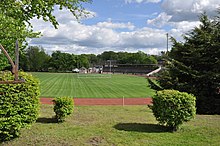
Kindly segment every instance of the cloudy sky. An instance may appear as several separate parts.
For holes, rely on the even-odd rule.
[[[206,11],[209,16],[213,16],[216,15],[216,11],[220,6],[220,0],[93,0],[92,4],[83,4],[86,10],[91,13],[86,18],[82,18],[79,24],[68,10],[55,10],[54,13],[60,25],[56,30],[49,22],[45,22],[41,20],[34,19],[31,21],[35,31],[42,31],[42,37],[40,38],[29,40],[29,45],[41,46],[50,54],[54,51],[58,50],[69,53],[78,54],[87,53],[99,54],[105,51],[116,51],[114,52],[122,51],[133,52],[142,51],[149,54],[157,54],[158,52],[166,50],[166,33],[180,41],[182,40],[181,35],[187,32],[199,24],[198,17],[202,12]]]

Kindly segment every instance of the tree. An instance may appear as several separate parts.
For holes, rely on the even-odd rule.
[[[14,59],[15,45],[16,40],[17,40],[21,43],[19,43],[19,47],[22,51],[24,49],[27,44],[28,43],[25,43],[27,37],[31,38],[32,37],[37,37],[38,35],[38,33],[34,33],[32,30],[28,30],[25,25],[24,23],[20,23],[20,21],[16,19],[3,15],[1,9],[0,10],[0,22],[1,20],[0,29],[0,42],[4,47],[12,58],[13,59]],[[8,61],[6,57],[2,52],[0,55],[0,70],[2,70],[6,67],[9,66]],[[23,44],[23,45],[20,44],[24,43]],[[1,3],[0,5],[1,7]]]
[[[74,55],[67,53],[63,53],[59,51],[56,51],[52,53],[52,56],[49,62],[50,62],[49,65],[50,63],[50,67],[52,67],[54,71],[63,72],[68,71],[72,71],[72,69],[73,69],[77,66],[76,61],[77,63],[76,59],[77,59]]]
[[[44,71],[48,70],[48,65],[50,57],[50,56],[46,54],[43,48],[40,48],[36,46],[32,46],[28,47],[25,51],[25,59],[23,56],[20,64],[21,68],[24,67],[21,65],[25,65],[24,66],[25,69],[25,66],[28,71]],[[23,61],[25,62],[22,62]]]
[[[201,25],[195,28],[189,33],[184,36],[184,42],[178,42],[172,37],[173,45],[172,49],[169,55],[170,59],[167,66],[167,70],[162,74],[159,81],[161,86],[162,86],[166,89],[175,89],[180,91],[184,91],[189,93],[193,93],[197,98],[196,103],[197,109],[197,113],[202,113],[211,114],[220,113],[220,90],[220,58],[219,60],[220,52],[220,21],[219,16],[215,17],[214,20],[209,19],[206,14],[202,14],[200,18]]]
[[[78,64],[79,62],[79,67],[83,67],[88,68],[90,64],[89,65],[89,60],[87,56],[88,55],[82,54],[77,57],[79,57],[78,62],[79,60]]]
[[[118,58],[117,53],[113,51],[107,51],[103,52],[100,56],[100,57],[103,61],[112,60],[117,60]]]
[[[55,17],[52,13],[54,11],[55,7],[54,8],[55,5],[59,6],[59,9],[62,10],[63,8],[67,8],[76,18],[78,18],[87,14],[89,13],[84,10],[84,9],[81,4],[83,2],[91,2],[91,0],[62,0],[64,1],[56,0],[36,0],[38,1],[30,0],[9,0],[5,1],[1,1],[0,8],[1,13],[7,16],[16,20],[18,19],[21,22],[27,22],[29,26],[30,24],[30,20],[34,18],[34,17],[41,18],[46,21],[50,21],[56,29],[58,25],[58,23]]]
[[[94,54],[85,54],[87,57],[89,62],[89,66],[91,67],[95,67],[94,66],[99,64],[99,62],[98,57]]]
[[[58,25],[58,23],[55,17],[52,13],[56,7],[53,6],[57,5],[61,9],[65,8],[69,10],[76,18],[79,18],[80,16],[88,14],[84,9],[81,4],[83,2],[90,2],[90,0],[62,0],[64,1],[58,0],[4,0],[6,1],[1,1],[0,6],[0,22],[1,20],[0,29],[0,38],[1,42],[0,43],[7,49],[8,53],[12,56],[14,55],[15,41],[18,40],[20,45],[21,50],[22,50],[26,47],[27,43],[28,42],[24,43],[26,40],[26,38],[36,37],[39,36],[39,33],[34,33],[31,25],[30,20],[36,17],[37,18],[43,18],[43,20],[51,22],[56,29]],[[8,66],[7,60],[2,53],[1,55],[0,53],[0,70],[4,69],[4,67]]]

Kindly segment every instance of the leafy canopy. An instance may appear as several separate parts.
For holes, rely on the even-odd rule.
[[[55,28],[57,28],[58,24],[58,23],[53,13],[55,6],[58,6],[60,10],[64,8],[68,9],[77,19],[82,16],[88,14],[82,6],[81,3],[86,2],[91,2],[91,0],[5,0],[0,2],[0,22],[1,20],[0,29],[0,42],[5,48],[8,52],[11,57],[15,56],[14,55],[15,45],[15,41],[18,39],[20,45],[20,49],[23,50],[27,45],[26,39],[28,38],[39,37],[39,33],[37,33],[33,32],[32,27],[30,20],[34,18],[41,18],[45,21],[50,21]],[[0,56],[0,70],[4,69],[5,67],[9,65],[5,56],[1,53]]]
[[[201,23],[200,26],[195,28],[190,32],[184,36],[184,42],[178,42],[172,37],[173,45],[172,49],[169,53],[170,59],[167,66],[167,70],[163,72],[159,81],[161,86],[167,89],[174,89],[194,94],[197,98],[197,112],[209,114],[220,113],[220,90],[219,92],[220,86],[220,38],[220,10],[219,15],[212,19],[209,19],[205,13],[201,15],[200,20]]]

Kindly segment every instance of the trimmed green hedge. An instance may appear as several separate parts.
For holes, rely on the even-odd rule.
[[[156,94],[153,98],[153,105],[149,107],[151,108],[156,119],[159,123],[160,124],[167,126],[171,128],[171,130],[176,131],[182,123],[188,121],[193,118],[195,118],[194,117],[196,113],[196,106],[195,108],[196,102],[195,103],[196,97],[191,94],[189,94],[185,92],[180,92],[176,90],[161,90],[163,91],[158,91]]]
[[[71,114],[73,113],[74,103],[72,98],[68,97],[58,97],[53,100],[54,104],[54,111],[56,115],[55,116],[55,117],[58,123],[59,122],[64,122],[66,117]]]
[[[28,127],[33,123],[35,122],[38,117],[39,107],[40,104],[39,99],[40,92],[39,85],[39,81],[36,79],[30,74],[25,73],[20,71],[19,76],[25,80],[25,83],[17,84],[0,84],[0,140],[3,141],[9,140],[18,136],[19,136],[19,131],[23,128]],[[2,72],[0,73],[1,75],[0,80],[4,80],[5,81],[9,80],[13,80],[14,76],[9,72]]]

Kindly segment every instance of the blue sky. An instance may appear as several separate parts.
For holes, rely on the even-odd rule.
[[[198,17],[202,12],[206,11],[209,16],[212,17],[216,15],[216,11],[220,6],[220,0],[185,0],[187,1],[179,0],[94,0],[91,4],[89,3],[83,4],[84,8],[91,13],[86,18],[82,17],[79,24],[68,10],[61,10],[55,9],[54,13],[60,25],[56,31],[49,22],[45,22],[42,20],[33,19],[31,22],[35,31],[42,31],[42,38],[30,39],[28,44],[32,45],[41,46],[50,54],[54,51],[58,50],[69,53],[78,54],[87,53],[99,54],[105,51],[113,51],[117,52],[121,51],[132,52],[142,51],[149,54],[156,54],[166,50],[166,33],[180,41],[182,41],[182,35],[186,33],[190,30],[199,25]],[[170,43],[169,48],[172,47]]]
[[[126,4],[124,0],[94,0],[92,4],[88,4],[84,5],[89,10],[97,13],[97,17],[93,19],[84,21],[82,21],[89,25],[94,24],[101,21],[105,21],[109,19],[111,19],[113,23],[114,22],[120,22],[122,23],[131,22],[137,27],[143,27],[147,26],[146,20],[154,18],[156,14],[160,13],[161,9],[160,5],[157,3],[127,3]]]

